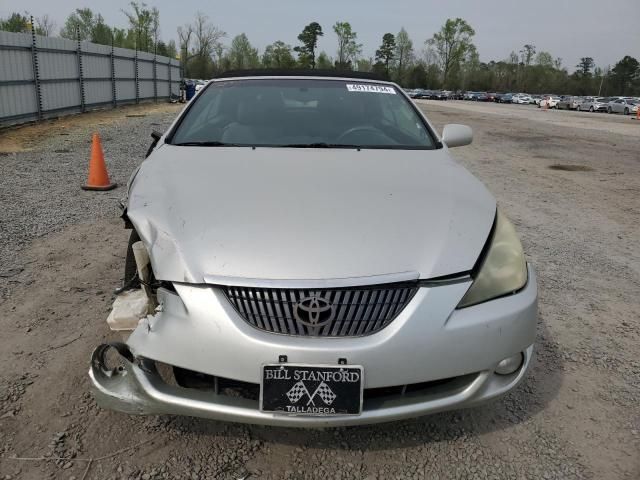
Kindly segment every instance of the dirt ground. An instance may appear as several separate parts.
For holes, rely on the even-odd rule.
[[[540,309],[536,360],[525,383],[502,399],[477,408],[377,426],[320,430],[301,430],[246,426],[180,417],[133,417],[97,408],[89,393],[88,360],[94,346],[113,337],[105,321],[113,299],[112,290],[120,283],[127,236],[113,206],[62,219],[45,232],[24,234],[21,214],[9,214],[9,196],[1,196],[0,226],[15,232],[15,243],[4,250],[20,268],[0,274],[6,292],[0,303],[0,479],[209,478],[326,478],[387,479],[424,478],[639,479],[640,471],[640,123],[626,117],[572,112],[545,112],[528,106],[419,101],[437,129],[448,123],[466,123],[474,128],[474,144],[454,150],[463,165],[484,181],[518,229],[530,262],[534,263],[539,277]],[[91,114],[51,124],[49,133],[39,125],[0,133],[0,143],[11,156],[0,156],[0,171],[5,177],[4,190],[20,184],[16,164],[39,160],[61,127],[84,134],[101,122]],[[176,106],[145,112],[146,118],[125,117],[129,112],[111,112],[115,119],[100,126],[113,143],[119,140],[113,131],[128,131],[140,144],[128,147],[140,158],[148,143],[148,125],[166,125],[176,113]],[[120,194],[74,194],[84,174],[88,140],[66,139],[69,163],[59,169],[77,167],[68,190],[72,207],[85,209],[83,202],[114,204]],[[34,185],[55,180],[56,172],[48,171],[11,195],[15,202],[28,205]],[[25,211],[31,217],[66,205],[54,193],[50,201]],[[113,175],[124,179],[134,164],[113,162]],[[108,140],[104,149],[120,155]]]

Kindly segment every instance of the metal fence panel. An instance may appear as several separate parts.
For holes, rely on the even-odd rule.
[[[41,84],[43,114],[47,111],[53,110],[56,114],[63,110],[72,109],[76,109],[81,102],[80,96],[79,83],[76,79],[70,81],[51,83],[45,83]]]
[[[19,85],[7,85],[0,88],[0,102],[2,114],[5,118],[24,118],[26,122],[37,118],[37,111],[36,98],[32,84],[21,84]]]
[[[122,102],[128,102],[135,101],[136,97],[136,82],[133,80],[117,80],[116,83],[117,101]]]
[[[103,56],[83,55],[82,61],[83,65],[85,79],[96,78],[110,78],[111,72],[111,62],[109,56]]]
[[[112,91],[112,83],[110,79],[106,80],[86,81],[85,86],[85,102],[88,107],[95,106],[105,105],[112,102],[113,98]]]
[[[16,33],[0,31],[0,125],[14,124],[69,113],[80,112],[97,107],[151,100],[167,99],[171,93],[178,96],[180,80],[180,63],[175,59],[157,56],[151,53],[59,38],[41,36],[30,33]]]

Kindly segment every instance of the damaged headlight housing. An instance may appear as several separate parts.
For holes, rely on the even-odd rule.
[[[511,222],[498,210],[496,217],[495,226],[489,247],[469,289],[459,303],[457,308],[467,307],[518,291],[526,285],[528,276],[522,245]]]

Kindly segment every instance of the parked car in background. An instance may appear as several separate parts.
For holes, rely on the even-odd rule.
[[[494,92],[488,92],[487,95],[487,101],[494,102],[498,94]]]
[[[581,101],[580,97],[568,96],[563,96],[561,100],[557,103],[556,108],[561,109],[576,110]]]
[[[638,102],[631,98],[620,98],[622,99],[617,99],[608,103],[607,110],[608,113],[621,113],[625,115],[633,114],[637,113],[638,109]]]
[[[447,100],[448,96],[447,92],[438,90],[434,90],[436,91],[432,91],[430,96],[429,97],[430,99],[435,100]]]
[[[539,108],[545,108],[543,107],[552,108],[556,108],[558,103],[561,101],[560,97],[554,96],[545,96],[540,102],[538,105]]]
[[[617,97],[605,97],[600,100],[600,101],[595,109],[596,112],[608,112],[609,103],[613,101],[617,100]]]
[[[581,102],[577,107],[577,111],[595,111],[590,109],[593,105],[593,102],[597,100],[597,97],[587,96],[588,97],[583,97]]]
[[[412,98],[417,99],[426,99],[430,97],[431,93],[431,91],[421,89],[417,89],[412,96]]]
[[[531,97],[525,94],[517,94],[512,97],[512,103],[517,104],[529,104],[531,99]]]
[[[532,104],[539,105],[539,104],[543,97],[540,95],[533,95],[532,94],[530,103]]]
[[[474,98],[475,101],[486,102],[486,101],[490,101],[489,98],[488,94],[485,92],[477,92]]]
[[[498,94],[497,93],[493,100],[497,103],[512,103],[512,98],[513,98],[512,94],[508,93],[504,93],[506,94]]]

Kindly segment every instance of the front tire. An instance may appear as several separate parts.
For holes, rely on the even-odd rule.
[[[610,114],[612,114],[613,113],[611,107],[608,107],[607,109],[607,113]]]
[[[592,105],[589,109],[589,112],[592,113],[594,112],[594,109]]]
[[[630,109],[626,108],[624,110],[624,115],[629,115],[629,110]]]

